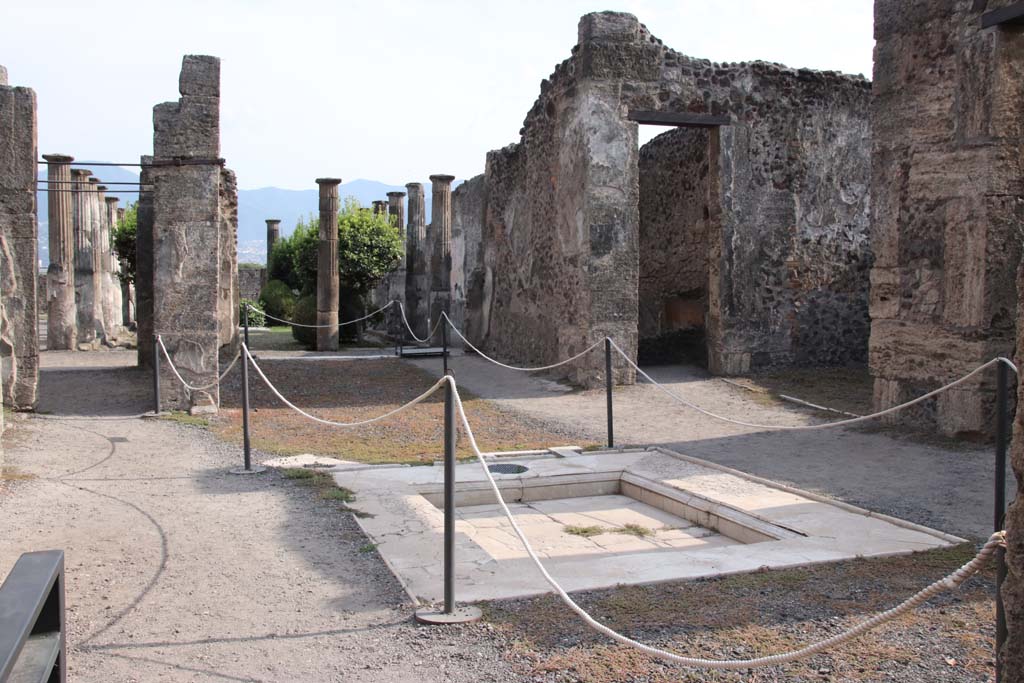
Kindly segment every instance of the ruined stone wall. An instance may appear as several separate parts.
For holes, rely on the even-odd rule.
[[[482,329],[486,328],[486,322],[477,317],[470,321],[466,317],[467,306],[473,310],[481,311],[485,308],[479,299],[467,303],[467,297],[472,296],[478,299],[484,294],[486,272],[483,261],[483,246],[482,239],[487,201],[487,188],[485,176],[481,174],[459,185],[452,193],[451,290],[452,295],[450,315],[455,324],[473,343],[480,338]],[[461,346],[461,340],[454,336],[451,341]]]
[[[247,269],[238,269],[239,297],[257,301],[261,290],[266,283],[267,273],[267,268]]]
[[[153,334],[161,336],[178,371],[192,385],[210,387],[201,391],[186,392],[165,362],[161,366],[163,408],[215,410],[219,404],[218,374],[220,346],[236,332],[222,329],[228,319],[221,303],[231,300],[231,284],[221,282],[229,259],[221,249],[235,239],[225,224],[233,222],[233,175],[226,171],[219,156],[219,59],[207,56],[186,55],[183,59],[179,84],[180,100],[154,106],[154,153],[150,173],[152,184],[152,266]]]
[[[150,156],[142,156],[140,160],[142,165],[140,175],[140,193],[137,208],[136,261],[135,310],[137,325],[138,355],[138,366],[152,368],[153,358],[153,191],[151,164],[154,159]]]
[[[709,181],[720,202],[708,211],[722,226],[709,256],[709,349],[713,371],[729,373],[794,362],[841,362],[863,358],[867,326],[864,304],[871,255],[868,240],[868,84],[864,79],[757,62],[721,65],[680,55],[657,40],[630,14],[604,12],[583,16],[573,56],[556,67],[526,119],[519,143],[489,154],[486,175],[488,203],[484,241],[493,270],[493,295],[488,313],[466,312],[489,318],[485,347],[507,361],[525,364],[557,361],[588,342],[610,334],[632,355],[636,349],[639,271],[639,186],[637,126],[625,117],[631,109],[727,115],[732,124],[722,128],[714,147],[719,169]],[[569,372],[570,378],[586,386],[597,382],[604,369],[597,355]]]
[[[38,231],[36,198],[37,122],[36,92],[29,88],[7,86],[6,71],[0,74],[0,294],[0,355],[2,359],[3,404],[18,410],[30,410],[36,406],[38,375],[37,263]]]
[[[1024,498],[1020,493],[1024,488],[1024,408],[1024,382],[1017,381],[1017,409],[1012,428],[1013,437],[1010,456],[1010,462],[1016,481],[1017,496],[1010,504],[1006,515],[1007,545],[1006,557],[1007,575],[1002,591],[1008,631],[1007,641],[1002,652],[1004,683],[1024,683]],[[1016,280],[1018,299],[1016,318],[1016,352],[1014,360],[1018,368],[1024,367],[1024,300],[1019,293],[1024,293],[1024,262],[1018,269]]]
[[[238,259],[237,255],[238,205],[237,182],[235,173],[228,169],[221,169],[219,210],[220,248],[219,299],[218,309],[219,325],[219,337],[223,359],[226,363],[230,363],[240,350],[238,328],[240,320]]]
[[[699,331],[702,338],[707,306],[710,202],[709,165],[710,132],[705,129],[681,128],[658,136],[640,149],[639,172],[640,188],[638,326],[640,343],[674,331]]]
[[[872,224],[875,262],[872,272],[870,368],[875,379],[876,410],[906,401],[961,376],[995,356],[1007,354],[1013,347],[1017,300],[1014,276],[1021,253],[1021,201],[1024,196],[1021,143],[1024,120],[1024,35],[1019,28],[981,30],[980,17],[986,2],[930,0],[909,6],[898,0],[875,0],[875,74],[872,107],[873,129]],[[990,431],[994,404],[993,373],[985,374],[891,419],[933,426],[947,434]],[[990,10],[1006,2],[987,2]]]

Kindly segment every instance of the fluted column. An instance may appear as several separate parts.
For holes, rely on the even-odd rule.
[[[430,281],[428,244],[426,238],[425,209],[424,189],[421,183],[408,183],[406,187],[408,192],[408,221],[406,227],[406,268],[405,309],[411,327],[419,334],[426,333]]]
[[[374,200],[372,203],[373,215],[384,215],[387,211],[387,202],[383,200]]]
[[[452,217],[451,186],[454,176],[446,175],[431,175],[430,179],[432,183],[432,212],[431,229],[433,240],[431,266],[431,291],[448,291],[451,267],[451,233]]]
[[[120,335],[124,325],[122,284],[120,280],[121,266],[113,245],[114,241],[114,234],[118,223],[119,201],[118,197],[106,197],[107,223],[108,230],[105,256],[106,264],[105,270],[109,287],[109,297],[110,306],[109,317],[105,316],[110,322],[113,334]]]
[[[77,344],[77,313],[75,301],[74,268],[73,200],[71,170],[72,156],[53,154],[42,156],[47,161],[49,246],[50,261],[47,271],[47,348],[51,350],[74,350]]]
[[[72,169],[74,255],[74,283],[76,294],[77,322],[77,338],[79,343],[93,345],[96,339],[96,325],[94,303],[93,258],[93,238],[91,213],[93,192],[89,179],[91,171],[84,169]]]
[[[101,341],[105,343],[109,341],[110,332],[109,328],[110,322],[107,316],[109,312],[109,288],[106,271],[108,265],[106,255],[108,240],[107,218],[105,203],[105,192],[107,188],[103,186],[98,178],[90,178],[90,183],[94,192],[90,197],[92,206],[91,213],[93,228],[93,249],[94,307],[97,324],[97,333]]]
[[[317,325],[322,326],[316,329],[317,351],[337,351],[339,347],[339,297],[338,228],[339,194],[338,186],[341,182],[341,178],[321,178],[316,180],[319,186],[319,208],[320,212],[317,287]]]
[[[266,255],[267,277],[268,281],[271,263],[271,257],[274,246],[280,235],[280,219],[266,219],[267,232],[266,235]]]
[[[402,249],[400,267],[403,271],[406,267],[407,253],[406,255],[407,239],[405,227],[405,214],[404,199],[407,193],[399,192],[388,192],[388,212],[402,239]]]

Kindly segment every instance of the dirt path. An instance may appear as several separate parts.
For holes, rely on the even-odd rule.
[[[118,418],[147,408],[148,376],[131,368],[133,354],[112,352],[91,354],[45,354],[41,388],[43,416],[14,418],[5,439],[7,483],[0,491],[0,526],[5,532],[0,549],[0,576],[5,576],[21,552],[62,547],[66,553],[70,679],[78,681],[490,681],[515,680],[487,625],[441,630],[418,627],[410,620],[412,606],[349,515],[272,472],[258,476],[232,476],[225,470],[240,463],[240,454],[204,431],[161,420]],[[67,368],[70,361],[95,367]]]
[[[615,445],[658,445],[764,477],[828,495],[874,510],[971,538],[984,538],[991,532],[993,496],[993,455],[990,447],[964,446],[955,449],[922,442],[921,435],[874,432],[859,428],[797,432],[757,430],[715,421],[680,405],[649,384],[615,388]],[[574,429],[582,437],[603,440],[606,428],[604,391],[573,392],[556,383],[529,374],[505,370],[474,356],[461,356],[450,360],[458,381],[480,397],[493,400],[501,406],[549,424],[554,429]],[[673,391],[714,412],[752,423],[787,425],[807,424],[817,419],[812,413],[756,401],[752,394],[711,377],[697,368],[669,366],[650,369],[650,374]],[[441,371],[439,358],[413,362],[436,375]],[[1013,478],[1008,469],[1009,500],[1013,499]]]

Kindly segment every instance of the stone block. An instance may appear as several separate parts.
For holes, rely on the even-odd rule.
[[[900,34],[911,34],[924,31],[924,24],[935,21],[949,21],[959,6],[965,5],[964,0],[874,0],[874,39],[879,40]]]
[[[203,55],[184,55],[181,70],[179,77],[179,93],[183,96],[220,97],[220,59],[216,57]]]
[[[0,214],[24,214],[35,213],[36,209],[36,195],[33,191],[22,189],[8,190],[10,189],[0,188]]]
[[[0,172],[0,188],[7,190],[17,190],[22,189],[34,192],[36,188],[37,166],[37,138],[36,95],[30,88],[0,86]]]
[[[32,240],[38,238],[38,232],[36,216],[34,213],[8,214],[0,213],[0,229],[7,237],[17,240]],[[35,256],[34,252],[31,256],[27,255],[25,257],[35,262]]]
[[[585,14],[580,20],[578,26],[578,42],[582,44],[586,42],[598,42],[631,43],[638,41],[641,34],[641,25],[636,16],[628,13],[608,11]]]
[[[872,319],[898,318],[902,294],[901,279],[901,270],[896,268],[884,268],[874,267],[870,273],[870,314]]]
[[[219,97],[199,97],[184,97],[177,103],[170,102],[156,105],[153,113],[154,131],[154,155],[157,159],[174,158],[190,158],[217,159],[220,153],[219,136]]]

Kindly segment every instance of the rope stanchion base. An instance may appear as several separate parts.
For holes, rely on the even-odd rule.
[[[474,606],[459,606],[449,612],[431,607],[421,608],[415,612],[415,618],[417,622],[432,625],[447,625],[477,622],[483,617],[480,609]]]
[[[243,475],[252,474],[257,474],[265,472],[266,468],[262,466],[253,465],[250,469],[246,469],[243,467],[238,467],[227,470],[231,474]]]

